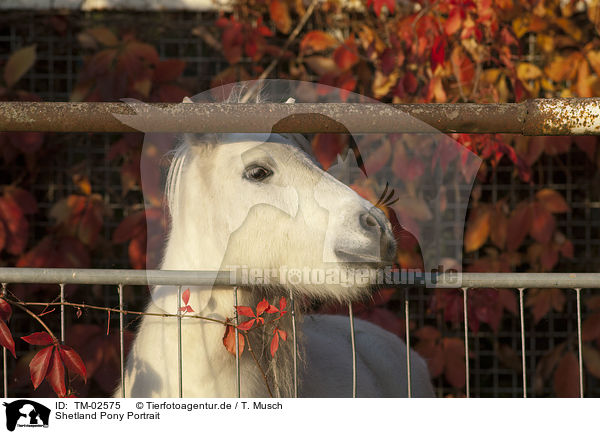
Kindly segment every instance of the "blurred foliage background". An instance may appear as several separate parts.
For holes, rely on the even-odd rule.
[[[301,0],[236,0],[231,11],[210,13],[160,12],[124,12],[4,11],[0,17],[0,99],[20,101],[116,101],[127,97],[154,102],[176,102],[217,85],[255,78],[285,78],[319,82],[394,103],[465,102],[492,103],[519,102],[529,98],[600,96],[600,2],[596,0],[465,0],[431,1],[361,0],[348,4],[332,1],[306,3]],[[162,222],[163,213],[159,199],[152,210],[143,210],[139,166],[142,138],[140,134],[82,134],[0,133],[0,266],[57,267],[144,268],[146,261],[146,221]],[[457,134],[452,137],[485,160],[472,193],[465,230],[464,265],[467,271],[494,272],[596,272],[600,261],[600,155],[595,137],[535,137]],[[577,328],[573,290],[531,290],[525,291],[528,391],[531,396],[578,396]],[[522,396],[517,290],[484,289],[471,292],[469,300],[471,396]],[[413,345],[427,359],[439,396],[463,396],[465,387],[462,294],[457,290],[411,291]],[[118,340],[115,319],[101,312],[69,310],[67,343],[81,354],[91,381],[70,380],[69,390],[80,396],[109,395],[118,378]],[[583,348],[586,396],[600,396],[600,297],[584,290]],[[45,383],[33,393],[27,365],[37,351],[17,338],[39,327],[25,316],[14,316],[8,326],[17,341],[17,362],[11,362],[11,394],[52,395]],[[356,305],[356,313],[404,337],[402,294],[384,289],[371,304]],[[116,288],[68,287],[69,300],[115,306]],[[344,140],[319,134],[312,140],[315,153],[326,168],[346,144]],[[50,301],[56,297],[56,286],[10,285],[11,294],[20,299]],[[377,154],[379,165],[396,167],[398,177],[411,149],[382,147]],[[403,266],[419,267],[420,255],[416,243],[407,243],[400,248],[397,261]],[[143,307],[145,288],[126,290],[128,307]],[[359,193],[376,201],[381,186],[369,183],[354,186]],[[57,312],[49,312],[43,319],[55,328]],[[160,251],[161,240],[157,240],[151,255]],[[127,326],[135,331],[135,319]]]

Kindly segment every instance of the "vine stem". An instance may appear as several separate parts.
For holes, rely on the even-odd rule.
[[[10,303],[21,308],[26,310],[32,314],[35,315],[34,313],[28,310],[25,306],[59,306],[63,305],[75,308],[93,309],[98,310],[118,313],[122,313],[128,315],[153,316],[166,317],[178,317],[178,314],[158,313],[146,312],[125,310],[85,304],[86,303],[74,303],[66,301],[64,302],[53,302],[49,303],[41,302],[18,302],[6,299]],[[229,325],[235,326],[235,324],[225,321],[198,315],[184,315],[184,317],[190,318],[201,319],[222,324],[226,326]]]
[[[13,306],[15,306],[24,311],[42,325],[42,326],[47,332],[52,337],[53,341],[58,342],[57,338],[51,330],[41,318],[36,314],[20,303],[22,302],[16,302],[6,298],[3,299]]]
[[[270,397],[273,398],[273,394],[269,385],[268,379],[265,372],[259,362],[252,348],[249,337],[247,332],[244,332],[245,337],[248,345],[248,349],[253,358],[261,373],[263,377],[266,386]]]

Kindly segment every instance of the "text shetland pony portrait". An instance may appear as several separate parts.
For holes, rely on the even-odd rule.
[[[358,268],[379,268],[394,261],[396,248],[391,226],[384,214],[345,185],[319,168],[303,150],[304,139],[296,135],[260,134],[183,134],[173,156],[167,182],[167,199],[170,217],[170,228],[161,268],[165,270],[224,270],[240,267],[263,270],[320,269],[340,273]],[[295,279],[293,283],[238,287],[238,305],[255,307],[265,297],[273,306],[292,289],[295,298],[298,344],[298,397],[352,397],[352,353],[348,317],[328,315],[300,315],[301,305],[316,301],[350,302],[368,297],[372,291],[368,282],[349,286],[326,282],[320,285]],[[126,397],[178,397],[178,320],[172,317],[144,316],[127,361],[124,380]],[[235,357],[223,345],[225,328],[222,323],[184,317],[182,323],[183,397],[236,397]],[[368,322],[355,319],[358,397],[407,397],[406,345],[398,337]],[[274,329],[265,327],[249,334],[253,352],[264,371],[263,375],[247,346],[240,359],[241,397],[294,396],[294,354],[291,339],[281,345],[273,358],[269,351]],[[235,316],[232,288],[216,286],[209,288],[191,287],[189,303],[196,314],[224,321]],[[433,395],[426,362],[411,350],[411,376],[412,396],[429,397]],[[155,286],[147,313],[177,313],[178,295],[175,287]],[[277,326],[291,334],[291,317],[286,313]],[[121,397],[120,388],[113,396]]]

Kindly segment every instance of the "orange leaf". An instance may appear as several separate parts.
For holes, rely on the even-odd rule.
[[[530,233],[533,238],[543,244],[547,244],[551,239],[556,227],[556,222],[554,217],[548,210],[538,203],[531,204],[532,221]]]
[[[465,252],[471,252],[477,250],[484,245],[490,233],[491,211],[489,207],[480,206],[478,209],[474,210],[467,224],[464,238],[465,240]]]
[[[444,30],[446,35],[450,36],[457,32],[460,28],[462,23],[461,8],[456,6],[450,13],[447,20],[444,24]]]
[[[227,325],[225,333],[223,339],[223,343],[227,350],[229,352],[234,355],[236,354],[235,345],[235,330],[233,326]],[[243,354],[245,343],[245,339],[242,333],[238,333],[238,341],[239,355]]]
[[[510,251],[514,251],[521,245],[532,225],[532,213],[530,205],[525,200],[517,205],[510,218],[508,223],[507,238],[507,249]]]
[[[536,198],[549,212],[554,213],[561,213],[568,212],[570,209],[562,195],[556,191],[551,189],[542,189],[536,193]]]
[[[4,68],[4,80],[8,88],[12,87],[33,65],[36,59],[36,45],[32,45],[20,49],[11,54]]]
[[[287,34],[290,32],[292,23],[290,15],[288,6],[286,2],[282,0],[271,0],[269,7],[270,16],[275,25],[280,32]]]
[[[338,45],[338,41],[331,35],[325,32],[316,30],[317,31],[311,31],[306,34],[302,40],[300,44],[300,50],[303,51],[309,49],[315,52],[322,51],[332,48]]]
[[[277,352],[279,345],[279,334],[277,333],[275,333],[272,338],[271,344],[270,346],[270,350],[272,357],[274,357],[276,352]]]

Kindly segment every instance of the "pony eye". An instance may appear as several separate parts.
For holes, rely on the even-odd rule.
[[[271,176],[273,172],[265,167],[259,166],[251,166],[246,168],[244,173],[244,177],[249,180],[258,182],[262,181]]]

